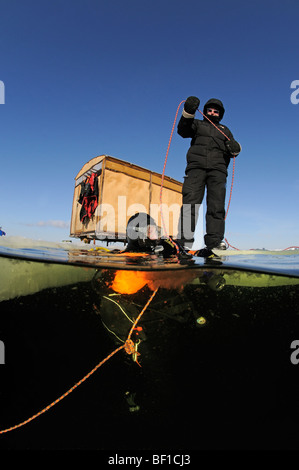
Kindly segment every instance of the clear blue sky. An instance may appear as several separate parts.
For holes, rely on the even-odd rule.
[[[56,241],[68,238],[75,176],[87,160],[101,154],[108,154],[161,173],[171,129],[178,104],[190,95],[197,95],[201,101],[200,109],[211,96],[221,99],[227,109],[223,120],[244,148],[236,161],[235,181],[226,227],[226,237],[231,244],[240,248],[282,248],[299,244],[299,163],[298,140],[299,104],[291,103],[291,82],[299,79],[298,56],[298,0],[255,0],[248,2],[233,0],[207,2],[190,0],[125,0],[11,0],[0,3],[0,79],[5,85],[5,104],[0,105],[1,198],[0,225],[9,235]],[[165,174],[182,181],[189,139],[183,139],[174,133]],[[228,194],[231,180],[231,166],[228,181]]]

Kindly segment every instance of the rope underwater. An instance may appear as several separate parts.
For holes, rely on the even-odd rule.
[[[71,393],[85,381],[97,370],[106,362],[118,352],[123,349],[129,354],[133,354],[136,350],[132,346],[133,341],[131,339],[132,333],[148,306],[151,302],[158,291],[157,287],[151,296],[136,319],[130,331],[125,343],[116,349],[100,362],[87,374],[66,392],[47,406],[41,410],[37,413],[26,420],[18,424],[8,428],[0,430],[0,435],[16,429],[21,427],[27,424],[35,419],[50,409]]]

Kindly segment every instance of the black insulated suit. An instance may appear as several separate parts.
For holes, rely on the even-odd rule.
[[[224,238],[225,224],[225,205],[227,170],[231,157],[236,156],[241,150],[241,146],[234,138],[231,132],[226,126],[219,124],[224,114],[224,108],[222,102],[216,99],[211,99],[205,104],[203,113],[207,116],[207,107],[213,107],[220,110],[219,118],[213,121],[221,131],[205,118],[201,120],[196,119],[191,115],[184,112],[178,124],[177,133],[184,138],[191,138],[191,144],[187,154],[187,163],[183,187],[183,203],[178,230],[178,238],[183,243],[188,244],[193,238],[196,225],[199,207],[204,197],[205,188],[207,188],[206,234],[204,238],[207,248],[216,248]]]

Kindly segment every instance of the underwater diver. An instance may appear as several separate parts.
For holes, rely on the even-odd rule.
[[[145,374],[151,373],[151,364],[163,337],[168,335],[168,328],[164,326],[166,321],[184,323],[190,321],[194,307],[191,299],[183,292],[179,292],[174,288],[161,288],[147,309],[146,315],[141,319],[133,330],[131,336],[134,346],[134,351],[131,355],[126,354],[119,357],[122,365],[121,370],[122,377],[120,381],[119,392],[127,406],[130,413],[138,412],[142,406],[144,392],[146,387]],[[145,303],[152,291],[146,284],[141,288],[131,293],[120,294],[114,284],[115,278],[120,271],[104,270],[98,270],[92,281],[92,286],[96,295],[93,306],[94,311],[100,318],[110,340],[118,347],[125,343],[131,330]],[[125,276],[127,271],[121,271]],[[134,282],[130,276],[129,282]]]
[[[168,329],[163,327],[165,321],[191,324],[197,327],[205,325],[206,321],[201,314],[198,319],[197,307],[189,293],[177,288],[176,282],[178,277],[177,273],[172,273],[174,277],[167,275],[167,288],[163,282],[164,278],[154,299],[148,307],[146,317],[141,319],[134,329],[131,337],[134,343],[135,353],[130,356],[126,355],[124,361],[125,370],[122,385],[122,392],[131,413],[139,411],[145,386],[143,373],[139,365],[139,351],[141,351],[142,363],[150,364],[156,339],[157,328],[161,328],[160,335],[167,334]],[[132,327],[144,305],[144,297],[148,298],[151,289],[146,282],[131,293],[130,290],[118,290],[115,280],[119,271],[101,270],[96,273],[92,283],[94,291],[97,295],[94,305],[95,312],[100,316],[102,323],[110,338],[117,346],[124,344]],[[169,257],[192,256],[170,239],[160,239],[159,231],[154,219],[145,213],[137,213],[129,219],[127,227],[127,237],[128,245],[122,253],[157,253],[165,258]],[[210,271],[201,271],[199,278],[199,283],[207,286],[213,290],[221,290],[225,284],[223,277]],[[125,276],[131,272],[121,271]],[[180,287],[185,284],[183,279]],[[132,282],[131,276],[127,281]],[[198,322],[204,320],[203,325]],[[150,347],[146,344],[150,342]]]
[[[210,99],[204,106],[204,120],[195,119],[195,114],[201,101],[197,97],[191,96],[186,99],[181,117],[177,127],[178,134],[184,138],[191,138],[191,144],[187,154],[187,163],[182,191],[183,197],[183,203],[178,228],[178,238],[183,246],[192,246],[198,214],[198,209],[204,197],[205,187],[207,191],[206,232],[205,238],[206,250],[219,249],[226,249],[226,245],[223,240],[225,228],[225,203],[227,171],[231,158],[236,157],[241,151],[241,146],[234,138],[231,132],[226,126],[219,124],[223,117],[225,110],[222,102],[217,99]]]

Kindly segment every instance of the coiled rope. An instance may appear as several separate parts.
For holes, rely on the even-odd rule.
[[[141,318],[144,313],[158,291],[157,287],[151,296],[136,319],[130,331],[125,343],[116,349],[111,353],[107,357],[101,361],[87,374],[66,392],[47,406],[29,418],[22,422],[6,429],[0,430],[0,434],[3,434],[21,427],[27,424],[35,419],[50,409],[59,402],[66,397],[78,387],[85,381],[105,363],[118,352],[123,349],[129,354],[133,354],[135,350],[133,341],[131,339],[133,332]]]

